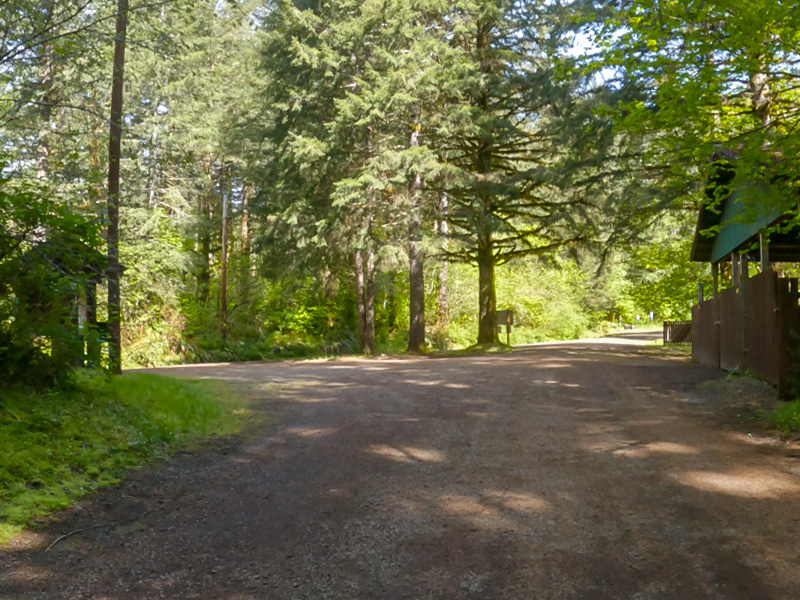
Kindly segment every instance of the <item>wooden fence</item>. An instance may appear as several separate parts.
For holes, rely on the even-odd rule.
[[[663,345],[686,345],[691,344],[692,321],[665,321],[663,324]]]
[[[694,360],[704,365],[749,373],[777,386],[780,398],[788,398],[791,393],[790,385],[793,351],[800,342],[800,309],[798,305],[798,279],[779,278],[775,272],[767,271],[722,292],[714,299],[702,302],[693,308],[692,355]]]

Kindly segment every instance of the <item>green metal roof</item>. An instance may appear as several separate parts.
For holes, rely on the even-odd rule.
[[[734,190],[724,205],[722,212],[719,232],[715,238],[711,254],[711,262],[718,262],[734,252],[751,244],[758,233],[775,223],[783,216],[784,212],[778,203],[770,202],[770,195],[768,186],[761,184],[740,187]]]
[[[797,211],[797,207],[787,210],[785,199],[781,199],[767,183],[738,186],[720,201],[704,203],[700,209],[690,258],[695,261],[716,263],[729,260],[733,252],[745,252],[757,244],[759,232],[768,231],[770,244],[770,258],[772,262],[800,262],[800,231],[796,228],[777,230],[775,226],[790,219]],[[709,184],[707,195],[711,200],[722,186],[728,186],[730,179]]]

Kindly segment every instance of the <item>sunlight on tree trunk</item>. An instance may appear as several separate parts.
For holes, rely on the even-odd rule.
[[[121,374],[121,307],[120,282],[122,271],[119,259],[119,242],[120,168],[125,52],[128,14],[128,0],[118,0],[114,57],[110,123],[107,217],[108,271],[108,323],[109,345],[109,370],[114,373]]]
[[[422,243],[422,225],[420,200],[422,181],[419,172],[414,172],[411,176],[411,180],[409,192],[410,203],[409,226],[409,333],[407,351],[412,352],[421,352],[425,345],[425,324],[424,273]],[[420,129],[418,117],[419,112],[417,108],[415,121],[410,135],[409,144],[410,148],[418,148],[420,144]]]

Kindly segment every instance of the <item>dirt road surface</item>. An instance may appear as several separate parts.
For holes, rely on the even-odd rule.
[[[445,358],[392,358],[180,367],[163,371],[175,375],[264,383],[254,410],[269,417],[242,436],[179,455],[133,474],[126,482],[86,500],[43,531],[30,534],[0,554],[0,599],[9,600],[58,599],[137,600],[154,598],[242,600],[295,599],[760,600],[800,599],[800,451],[774,438],[748,431],[746,393],[730,395],[730,387],[699,384],[723,375],[690,364],[685,357],[659,355],[652,349],[598,339],[592,342],[526,347],[507,354]],[[46,549],[58,536],[78,530],[75,534]]]

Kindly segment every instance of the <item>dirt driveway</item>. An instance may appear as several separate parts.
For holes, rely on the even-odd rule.
[[[275,416],[248,434],[140,471],[120,486],[91,498],[44,532],[0,554],[0,598],[7,600],[57,599],[136,600],[155,598],[250,599],[518,599],[522,600],[667,599],[796,600],[800,595],[800,456],[794,447],[749,432],[735,418],[744,400],[698,390],[698,384],[721,374],[690,365],[685,358],[657,356],[648,348],[595,342],[531,347],[500,355],[450,358],[396,358],[188,367],[166,370],[169,374],[265,383],[257,408]],[[51,548],[43,551],[60,534],[90,527]]]

